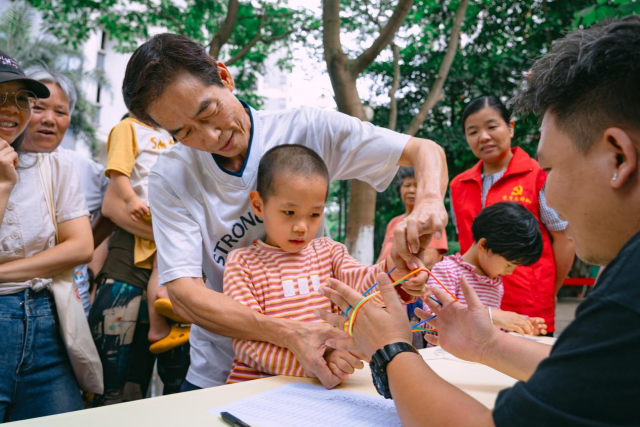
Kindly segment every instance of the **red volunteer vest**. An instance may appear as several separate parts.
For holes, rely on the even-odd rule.
[[[543,238],[543,251],[540,260],[532,266],[518,266],[512,275],[503,277],[504,295],[501,305],[502,310],[512,311],[532,317],[541,317],[545,319],[550,333],[555,330],[554,320],[555,314],[554,300],[555,278],[556,271],[550,235],[540,218],[539,194],[544,185],[547,175],[539,166],[522,148],[512,148],[513,156],[502,178],[497,181],[488,192],[485,204],[487,206],[504,201],[515,201],[527,208],[537,219]],[[472,168],[455,177],[451,182],[451,200],[457,223],[461,253],[465,253],[474,242],[471,230],[472,222],[481,210],[481,184],[482,160]]]

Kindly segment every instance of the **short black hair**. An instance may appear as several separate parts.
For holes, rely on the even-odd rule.
[[[474,219],[472,226],[472,232],[475,243],[482,238],[486,238],[486,248],[496,254],[517,265],[527,266],[536,263],[541,256],[543,247],[543,240],[538,222],[533,214],[520,204],[512,202],[500,202],[487,207]]]
[[[640,16],[630,16],[620,20],[607,21],[587,29],[574,31],[553,43],[549,53],[536,61],[524,80],[522,89],[512,100],[516,112],[529,112],[541,116],[548,111],[554,113],[556,126],[570,137],[576,149],[586,154],[605,129],[611,126],[625,126],[640,130]]]
[[[471,115],[485,108],[491,108],[497,111],[506,124],[509,125],[511,119],[511,115],[508,109],[500,99],[495,96],[484,96],[472,101],[464,108],[461,119],[462,132],[465,133],[465,126],[467,118]]]
[[[401,166],[396,175],[394,185],[398,195],[400,195],[402,184],[403,186],[404,179],[409,178],[415,178],[415,172],[413,167]]]
[[[128,62],[122,86],[123,99],[129,111],[140,121],[154,127],[159,127],[149,115],[148,110],[162,95],[168,86],[180,75],[186,72],[200,79],[203,84],[223,87],[216,60],[207,53],[206,48],[186,37],[179,35],[167,33],[162,33],[154,36],[137,48]]]
[[[301,145],[293,144],[287,144],[274,147],[267,151],[261,159],[259,164],[257,180],[257,190],[265,203],[269,196],[275,193],[274,183],[277,175],[282,174],[310,176],[320,176],[327,182],[327,195],[328,193],[328,185],[330,181],[328,170],[324,161],[316,152],[309,148]]]

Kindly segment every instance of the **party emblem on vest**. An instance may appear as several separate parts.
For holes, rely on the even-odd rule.
[[[514,187],[513,191],[511,192],[511,196],[522,196],[523,192],[523,188],[522,185],[517,185],[519,186]]]
[[[514,187],[510,195],[511,196],[503,195],[503,200],[505,201],[509,201],[520,202],[526,204],[530,204],[532,203],[530,199],[524,196],[523,197],[524,191],[524,189],[522,185],[516,185],[518,186]]]

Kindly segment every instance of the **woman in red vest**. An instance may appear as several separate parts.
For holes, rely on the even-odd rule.
[[[534,317],[543,317],[547,322],[549,335],[554,333],[555,297],[570,269],[575,255],[573,244],[565,235],[567,223],[559,218],[556,212],[547,206],[544,189],[547,174],[527,153],[518,147],[512,147],[511,142],[514,132],[514,124],[506,107],[497,97],[490,96],[477,99],[468,104],[462,115],[462,125],[466,140],[473,153],[480,161],[472,168],[455,177],[450,184],[453,220],[457,228],[462,254],[473,244],[471,225],[473,220],[484,207],[503,201],[511,201],[520,203],[533,213],[537,219],[543,235],[543,254],[537,263],[529,267],[519,266],[512,275],[503,278],[505,292],[500,308]]]

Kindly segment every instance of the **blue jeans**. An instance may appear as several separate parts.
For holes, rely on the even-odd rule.
[[[45,290],[36,293],[30,290],[13,294],[0,296],[0,332],[2,336],[2,345],[0,345],[0,422],[7,422],[51,415],[83,409],[81,395],[66,350],[59,333],[59,326],[53,298],[49,291]]]

